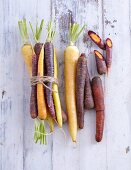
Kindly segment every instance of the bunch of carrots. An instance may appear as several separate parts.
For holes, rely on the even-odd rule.
[[[41,36],[44,23],[44,20],[41,20],[40,27],[37,22],[35,27],[35,29],[29,21],[29,24],[32,31],[33,37],[35,41],[36,42],[34,46],[30,43],[28,33],[26,20],[24,19],[20,21],[18,23],[21,35],[23,41],[22,52],[24,59],[26,65],[31,79],[31,87],[30,108],[30,114],[33,119],[35,119],[35,124],[34,139],[36,143],[39,141],[43,144],[46,144],[46,136],[50,134],[54,131],[54,123],[58,123],[57,124],[61,129],[63,123],[62,116],[63,114],[64,119],[66,119],[66,115],[65,114],[62,110],[60,101],[57,81],[58,73],[58,67],[57,62],[56,49],[54,48],[53,41],[55,35],[55,31],[53,30],[53,26],[52,22],[49,22],[47,28],[47,36],[45,44],[41,42]],[[46,121],[49,125],[50,129],[50,133],[47,133],[45,127]]]
[[[64,52],[64,71],[65,93],[66,107],[67,115],[62,111],[58,88],[58,70],[57,68],[58,66],[56,54],[56,49],[54,48],[53,41],[55,34],[53,27],[52,22],[49,22],[47,28],[47,36],[45,44],[40,41],[41,37],[44,20],[41,21],[40,26],[36,23],[35,30],[31,23],[29,23],[32,31],[35,42],[36,42],[34,46],[30,43],[28,33],[26,19],[18,22],[20,31],[24,45],[22,47],[22,52],[24,59],[26,65],[31,79],[31,87],[30,110],[31,118],[35,119],[35,130],[34,137],[36,144],[39,140],[41,144],[46,144],[46,136],[54,131],[54,122],[62,129],[62,123],[68,120],[69,131],[73,142],[77,142],[77,135],[78,127],[83,130],[84,126],[84,109],[91,109],[95,108],[96,112],[96,141],[99,142],[102,140],[103,133],[105,112],[104,101],[104,95],[101,78],[97,76],[90,80],[88,69],[86,56],[84,53],[80,54],[78,48],[75,44],[86,25],[80,28],[80,25],[76,23],[70,24],[68,37],[69,39],[69,44],[66,48]],[[108,73],[111,66],[112,54],[112,43],[111,39],[107,38],[104,44],[101,39],[97,34],[90,30],[88,33],[89,36],[101,49],[106,50],[106,59],[98,50],[94,50],[96,61],[97,70],[100,75]],[[46,133],[45,123],[48,122],[50,129],[50,133]],[[45,81],[42,80],[45,78]]]
[[[86,56],[83,52],[80,56],[78,48],[74,45],[77,40],[78,37],[84,28],[86,26],[84,26],[79,30],[79,25],[75,23],[74,24],[70,26],[69,33],[69,46],[65,49],[64,58],[64,65],[65,85],[65,89],[66,105],[68,117],[68,121],[70,134],[74,143],[77,139],[77,126],[81,129],[85,128],[84,127],[84,109],[89,109],[87,110],[94,108],[96,109],[96,141],[99,142],[102,140],[104,124],[104,119],[105,115],[104,110],[105,110],[104,101],[104,95],[101,78],[97,76],[92,79],[92,82],[90,79],[87,65],[87,61]],[[89,31],[88,34],[90,37],[101,49],[106,50],[106,58],[104,58],[102,54],[98,51],[94,51],[96,58],[97,69],[99,74],[103,74],[108,73],[111,66],[112,56],[112,43],[111,39],[107,38],[105,43],[103,43],[101,39],[97,34],[92,31]]]

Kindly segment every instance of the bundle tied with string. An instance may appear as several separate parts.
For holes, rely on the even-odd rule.
[[[54,83],[58,85],[58,79],[54,78],[55,77],[45,76],[32,76],[30,82],[31,80],[31,86],[34,86],[38,84],[42,84],[45,88],[47,88],[52,91],[54,92],[58,92],[54,90],[53,89],[48,87],[45,83],[47,82]]]

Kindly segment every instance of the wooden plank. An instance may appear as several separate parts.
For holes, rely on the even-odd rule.
[[[24,101],[23,105],[24,113],[24,128],[23,126],[24,132],[23,149],[24,155],[23,164],[23,168],[24,170],[35,169],[43,170],[44,169],[48,170],[52,169],[52,137],[47,137],[48,143],[48,145],[46,146],[35,144],[33,138],[34,125],[34,121],[30,118],[29,110],[30,92],[30,85],[29,78],[27,74],[27,70],[25,68],[24,73],[24,80],[23,89]],[[25,7],[25,5],[22,0],[20,1],[21,7],[20,13],[22,14],[35,25],[37,19],[39,23],[40,21],[43,17],[45,21],[45,25],[44,27],[42,36],[41,40],[42,42],[45,41],[46,35],[46,25],[47,23],[50,19],[50,5],[51,7],[50,1],[43,2],[43,0],[35,1],[29,0]],[[34,40],[32,40],[33,44],[35,43]],[[32,33],[30,33],[30,34],[32,38]]]
[[[78,6],[78,2],[74,1],[65,1],[67,0],[62,1],[54,0],[56,1],[52,1],[52,18],[55,19],[56,25],[56,34],[57,32],[56,38],[55,45],[57,49],[57,53],[59,64],[59,78],[60,84],[59,82],[60,91],[60,95],[62,102],[62,106],[65,111],[64,89],[64,79],[63,64],[64,50],[68,43],[67,35],[68,31],[69,10],[73,11],[73,14],[75,18],[77,18],[76,11]],[[78,146],[74,146],[76,145],[72,143],[71,138],[68,131],[68,128],[67,123],[63,128],[66,134],[66,139],[64,136],[62,132],[57,128],[56,127],[56,131],[53,136],[53,169],[56,170],[60,169],[67,170],[67,169],[78,170],[79,168],[78,162],[79,158],[79,144]],[[78,135],[78,139],[79,141],[79,137]]]
[[[80,150],[79,155],[80,169],[83,170],[87,169],[88,166],[92,170],[105,170],[106,168],[106,135],[104,130],[104,134],[103,139],[101,143],[96,143],[95,138],[96,118],[96,114],[94,110],[90,110],[92,111],[86,111],[85,114],[85,128],[81,131],[80,132],[80,137],[79,135],[80,141]],[[83,39],[80,39],[79,44],[79,48],[81,52],[85,52],[87,56],[88,65],[90,77],[92,78],[98,74],[96,69],[96,65],[95,58],[93,53],[94,49],[101,51],[87,36],[87,32],[88,30],[92,30],[96,32],[97,32],[101,37],[103,33],[102,22],[102,2],[101,0],[95,1],[96,0],[90,1],[84,0],[86,1],[80,1],[79,4],[79,13],[80,23],[82,24],[86,23],[87,25],[87,29],[85,32],[84,36],[85,38],[83,43]],[[103,82],[103,88],[104,86],[104,76],[100,76]]]
[[[118,170],[122,170],[124,169],[129,170],[131,167],[131,154],[130,150],[131,138],[130,128],[131,116],[130,117],[131,102],[130,97],[131,99],[130,91],[131,83],[131,79],[129,78],[131,74],[131,44],[130,37],[131,39],[130,31],[130,27],[129,27],[131,23],[129,19],[130,17],[130,11],[131,7],[128,0],[126,1],[122,0],[110,1],[103,0],[104,18],[104,37],[110,37],[113,41],[113,61],[111,70],[109,75],[106,79],[106,116],[107,138],[107,169],[111,170],[113,169]]]
[[[1,26],[0,29],[0,42],[1,46],[0,51],[0,76],[2,81],[0,81],[0,108],[1,106],[0,113],[0,155],[1,159],[0,164],[0,170],[12,170],[16,169],[20,170],[23,169],[23,128],[22,130],[23,124],[23,98],[22,89],[23,79],[20,77],[23,77],[23,68],[22,70],[23,64],[22,59],[19,55],[18,49],[20,45],[18,38],[18,30],[17,26],[18,14],[19,13],[18,6],[18,2],[8,0],[4,1],[2,0],[0,3]]]
[[[92,170],[96,170],[96,165],[98,170],[104,170],[106,167],[106,138],[104,137],[102,144],[96,144],[95,139],[95,115],[94,111],[88,111],[85,115],[85,128],[78,133],[78,142],[77,146],[72,145],[74,144],[69,140],[69,135],[66,130],[64,125],[64,129],[67,135],[67,139],[65,140],[63,134],[59,130],[54,134],[53,141],[53,169],[60,169],[62,166],[64,170],[70,169],[75,170],[80,169],[84,170],[88,167],[92,167]],[[64,86],[62,81],[63,79],[63,52],[62,52],[67,45],[68,44],[67,39],[68,21],[68,10],[72,10],[75,20],[81,24],[87,23],[87,29],[92,29],[102,35],[102,19],[101,15],[102,11],[101,1],[73,1],[59,1],[55,0],[53,4],[53,16],[56,20],[56,29],[59,34],[56,39],[56,46],[58,50],[59,65],[60,73],[59,77],[60,81],[60,89],[61,93],[62,105],[66,105],[65,104],[63,97],[64,94],[62,90]],[[92,44],[90,40],[82,42],[84,41],[82,35],[77,45],[79,46],[80,52],[84,52],[88,55],[94,48],[94,44]],[[94,55],[89,55],[88,60],[89,67],[89,71],[91,76],[92,77],[97,74],[95,67]],[[95,157],[97,152],[102,157]],[[100,160],[104,160],[101,163]],[[58,162],[59,159],[59,164]],[[95,159],[95,164],[94,162]]]

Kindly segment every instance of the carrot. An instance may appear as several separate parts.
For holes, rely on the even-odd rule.
[[[100,48],[104,50],[106,49],[105,46],[104,42],[103,42],[99,36],[100,35],[98,35],[94,32],[90,30],[89,32],[88,30],[88,34],[89,36],[96,45]]]
[[[76,93],[75,95],[76,89],[76,71],[77,63],[79,56],[79,51],[77,47],[74,44],[77,40],[80,34],[83,30],[85,26],[85,25],[82,27],[80,31],[79,30],[79,24],[74,23],[73,25],[70,25],[69,33],[69,37],[70,45],[67,47],[66,48],[64,52],[64,72],[65,86],[65,90],[66,108],[68,116],[69,129],[70,133],[71,136],[73,141],[76,142],[77,132],[77,122],[76,105]]]
[[[59,126],[62,127],[62,112],[60,100],[58,89],[58,85],[54,83],[53,86],[53,91],[54,89],[53,93],[53,97],[54,103],[56,114],[57,121]],[[56,51],[54,48],[54,78],[56,78],[57,80],[58,76],[58,69],[57,71],[58,68],[56,55]]]
[[[92,81],[92,88],[95,105],[96,113],[96,141],[99,142],[102,140],[103,135],[104,121],[105,113],[104,98],[104,94],[102,85],[102,81],[101,81],[100,77],[94,77]]]
[[[38,108],[38,116],[41,120],[46,119],[47,115],[46,102],[45,103],[44,89],[42,84],[37,84],[37,94]],[[44,74],[44,49],[42,46],[41,52],[39,57],[38,66],[38,76],[43,76]]]
[[[106,61],[107,69],[107,73],[108,73],[111,66],[112,60],[112,43],[111,39],[107,38],[106,41]]]
[[[37,86],[36,85],[32,85],[31,87],[31,91],[30,104],[30,113],[32,118],[36,118],[38,115],[37,100]],[[32,76],[37,76],[37,72],[38,62],[38,56],[34,54],[32,58]]]
[[[96,62],[97,70],[100,75],[105,74],[106,74],[107,69],[105,59],[101,53],[99,51],[95,50],[94,50]]]
[[[77,66],[76,81],[76,109],[77,111],[78,125],[81,130],[84,126],[84,89],[85,85],[86,73],[86,69],[87,63],[85,54],[83,54],[85,53],[81,54],[78,60]]]
[[[85,81],[84,96],[84,105],[85,109],[90,109],[94,108],[94,102],[92,94],[91,84],[89,75],[88,68],[87,69],[86,77]]]
[[[45,58],[45,62],[46,76],[53,77],[54,77],[54,47],[52,41],[54,37],[55,33],[53,30],[52,26],[52,22],[49,22],[48,25],[48,29],[47,27],[48,34],[46,42],[44,46]],[[46,88],[45,91],[46,99],[48,108],[52,117],[54,118],[56,117],[55,112],[53,100],[52,93],[52,82],[47,82],[46,85],[51,89]]]
[[[24,57],[24,61],[27,67],[30,77],[32,76],[32,63],[33,49],[31,43],[29,41],[28,31],[27,28],[26,19],[24,19],[19,21],[18,20],[18,24],[21,36],[24,44],[21,49],[23,57]]]

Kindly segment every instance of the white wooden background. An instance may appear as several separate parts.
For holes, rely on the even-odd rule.
[[[131,26],[131,4],[130,0],[45,0],[0,0],[0,95],[1,93],[0,102],[0,170],[131,170],[131,90]],[[20,52],[20,48],[22,44],[17,24],[18,20],[24,17],[35,23],[35,20],[44,18],[46,22],[51,19],[55,20],[57,33],[55,43],[58,53],[60,72],[59,77],[61,81],[60,86],[61,98],[64,108],[64,100],[63,95],[64,91],[63,76],[63,51],[67,44],[66,34],[67,35],[68,10],[71,10],[77,22],[81,24],[87,23],[87,29],[91,29],[100,34],[103,38],[110,37],[112,38],[114,46],[113,51],[113,62],[111,71],[109,77],[102,77],[105,94],[106,115],[104,135],[103,141],[100,144],[95,142],[95,111],[88,111],[85,115],[85,128],[78,133],[78,141],[77,146],[72,143],[67,130],[67,125],[64,125],[64,129],[67,134],[67,139],[66,141],[61,131],[57,127],[53,136],[49,137],[47,146],[42,146],[34,144],[33,139],[33,122],[29,114],[29,107],[30,85],[26,69]],[[83,39],[84,33],[79,40],[78,44],[80,52],[84,52],[87,54],[97,48],[91,41],[85,38]],[[88,57],[88,64],[91,77],[97,74],[93,55],[91,53]],[[46,35],[44,30],[42,38],[44,40]]]

